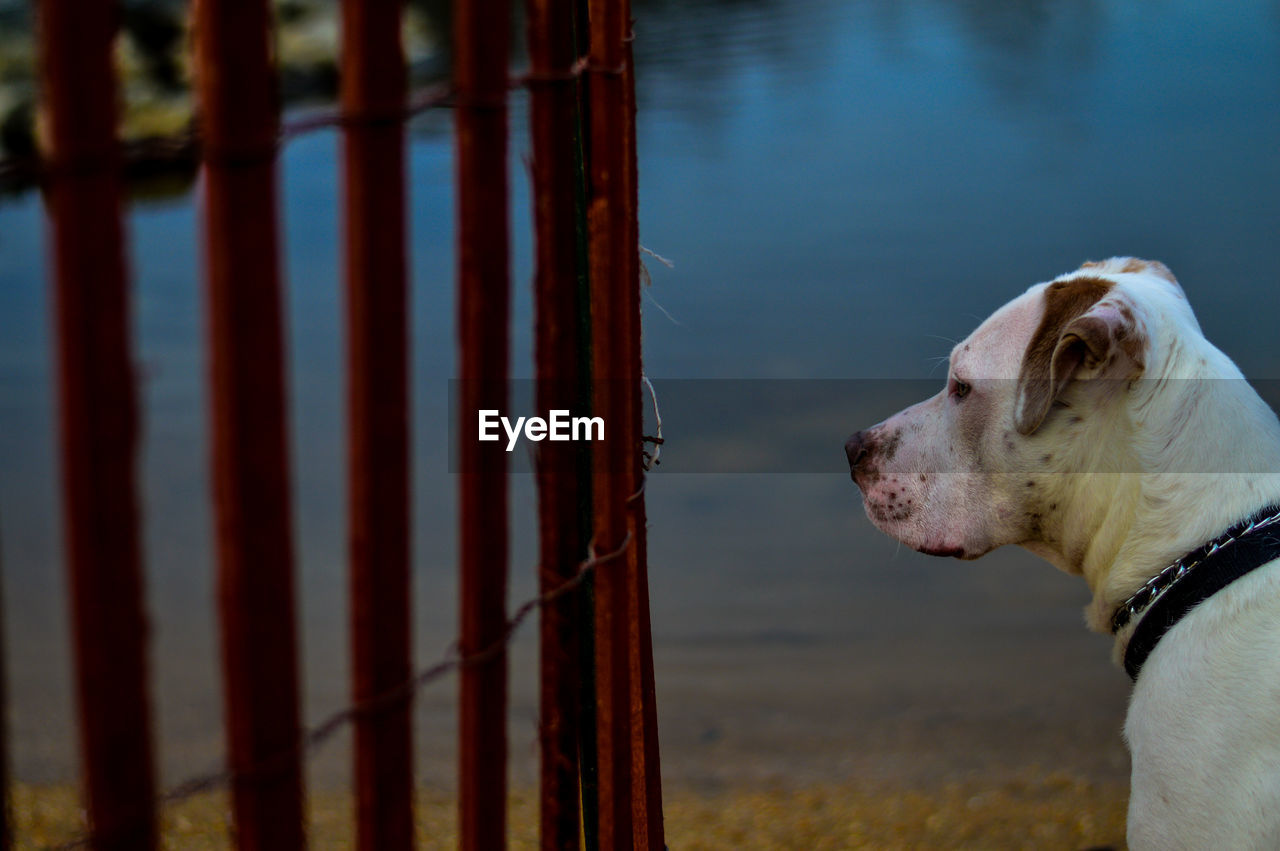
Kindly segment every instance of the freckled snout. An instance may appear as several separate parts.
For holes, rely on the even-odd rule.
[[[871,440],[865,430],[854,433],[845,443],[845,450],[850,468],[851,476],[856,482],[859,465],[865,461],[871,452]]]

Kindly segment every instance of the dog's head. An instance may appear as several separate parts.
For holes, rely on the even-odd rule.
[[[1070,522],[1056,471],[1128,465],[1138,394],[1131,391],[1139,377],[1166,374],[1177,328],[1201,336],[1177,281],[1164,265],[1125,257],[1084,266],[1053,281],[1035,286],[996,312],[952,350],[946,386],[936,395],[852,436],[845,446],[853,478],[861,490],[867,515],[879,529],[926,554],[974,558],[1005,544],[1022,544],[1035,551],[1061,534],[1054,524]]]

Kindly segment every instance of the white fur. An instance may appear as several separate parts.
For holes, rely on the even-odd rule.
[[[1126,323],[1144,346],[1132,380],[1092,381],[1103,369],[1082,369],[1038,428],[1023,436],[1014,426],[1023,399],[1017,382],[1024,354],[1045,312],[1047,283],[1032,287],[990,317],[952,352],[949,388],[863,432],[871,453],[854,469],[868,515],[881,530],[921,551],[973,559],[1005,543],[1023,546],[1087,582],[1094,596],[1085,615],[1090,628],[1105,633],[1115,608],[1163,567],[1280,496],[1280,423],[1227,357],[1205,339],[1180,287],[1162,265],[1118,258],[1061,276],[1101,278],[1115,285],[1093,309],[1102,323]],[[1271,563],[1216,594],[1177,624],[1154,648],[1135,687],[1125,728],[1133,760],[1128,842],[1135,848],[1280,848],[1280,562]],[[1114,658],[1120,660],[1136,622],[1116,635]],[[971,386],[967,395],[955,395],[955,378]]]

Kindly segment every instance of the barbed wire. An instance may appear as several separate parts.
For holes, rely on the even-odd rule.
[[[171,807],[196,796],[229,787],[234,781],[261,775],[288,761],[300,758],[304,761],[345,727],[361,716],[373,713],[411,697],[427,686],[456,670],[490,661],[506,649],[522,624],[535,610],[547,606],[580,587],[589,575],[602,566],[622,557],[633,540],[633,534],[629,529],[616,549],[602,555],[595,552],[594,539],[588,546],[589,556],[579,564],[573,576],[554,588],[529,599],[520,605],[507,621],[502,635],[481,650],[464,655],[457,640],[452,643],[438,662],[420,671],[400,685],[361,702],[346,707],[331,714],[318,724],[303,733],[296,747],[274,754],[246,770],[238,771],[232,768],[218,768],[181,782],[159,795],[156,800],[158,808]],[[64,843],[52,846],[49,851],[71,851],[89,846],[95,838],[95,833],[86,832]],[[629,504],[643,493],[643,482],[641,488],[626,500]]]
[[[653,452],[642,448],[642,469],[647,472],[660,463],[661,449],[665,441],[662,435],[662,421],[655,389],[649,377],[642,370],[640,379],[648,390],[654,412],[655,426],[655,435],[642,435],[642,443],[653,445]],[[644,487],[642,482],[641,491]]]

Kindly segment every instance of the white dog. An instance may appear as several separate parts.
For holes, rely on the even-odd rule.
[[[1179,285],[1164,264],[1128,258],[1095,263],[1031,289],[999,310],[952,351],[947,386],[941,393],[851,437],[845,449],[869,518],[879,529],[924,553],[973,559],[1005,544],[1019,544],[1088,583],[1093,596],[1085,617],[1091,629],[1115,634],[1115,656],[1136,680],[1124,729],[1133,760],[1127,841],[1139,849],[1280,849],[1280,518],[1280,422],[1228,358],[1205,339]]]

